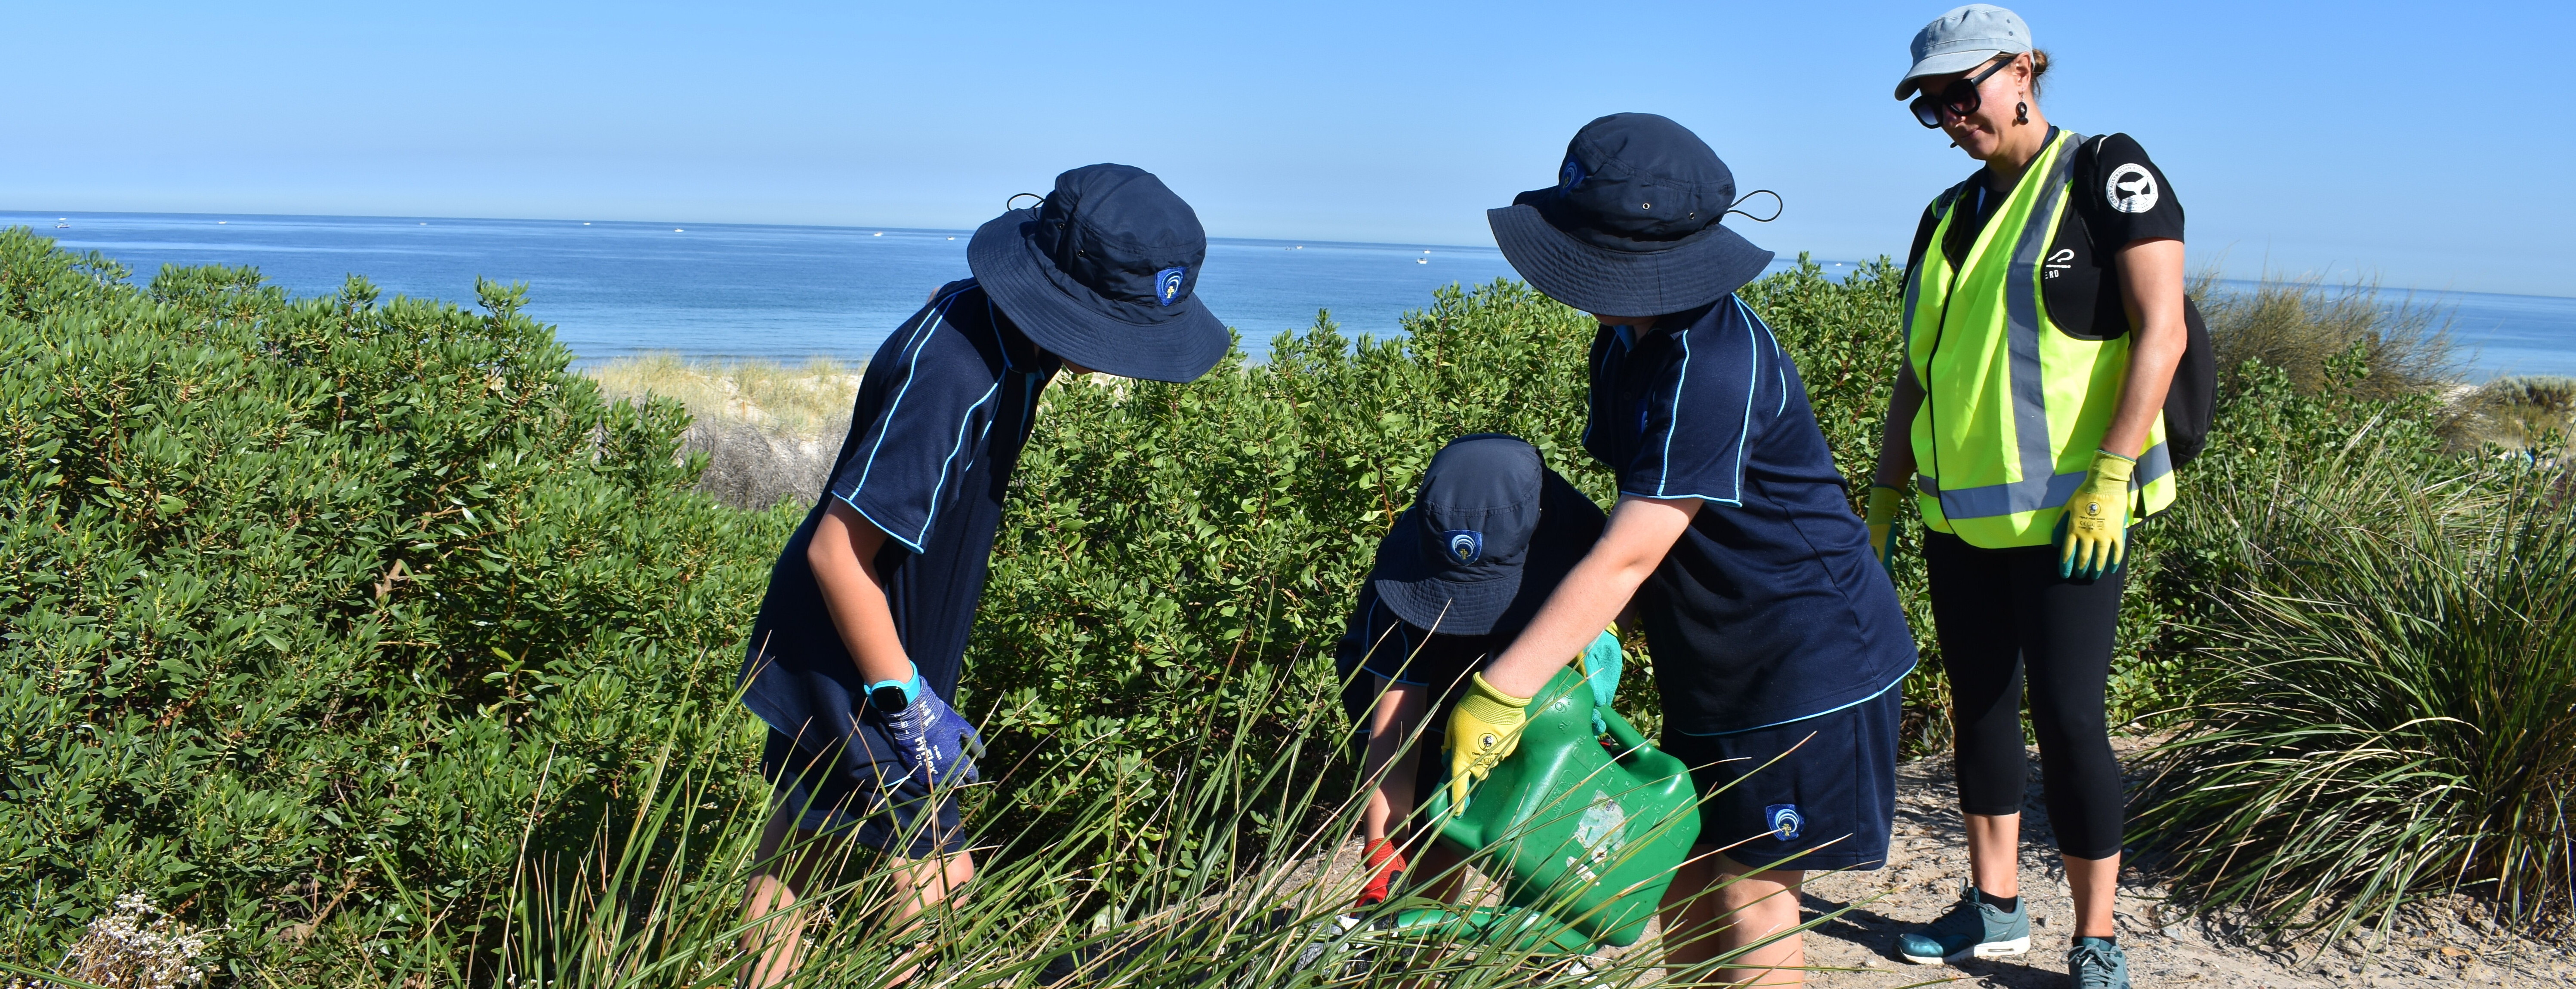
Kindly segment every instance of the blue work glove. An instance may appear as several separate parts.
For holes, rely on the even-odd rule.
[[[907,681],[883,681],[869,687],[868,715],[877,719],[894,743],[896,762],[910,778],[929,790],[959,782],[974,782],[978,777],[974,760],[985,754],[980,738],[973,726],[927,687],[916,670]]]

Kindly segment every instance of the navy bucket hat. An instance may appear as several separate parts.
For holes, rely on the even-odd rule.
[[[1505,434],[1474,434],[1451,441],[1431,461],[1416,498],[1377,547],[1374,586],[1382,602],[1406,623],[1441,634],[1484,635],[1525,622],[1598,537],[1604,520],[1600,508],[1543,465],[1537,451],[1523,439]]]
[[[1010,211],[982,226],[970,240],[968,257],[971,273],[1017,327],[1041,347],[1077,365],[1118,376],[1172,382],[1193,382],[1226,353],[1232,340],[1226,327],[1192,293],[1206,253],[1206,238],[1193,210],[1152,174],[1130,166],[1098,163],[1064,172],[1038,207]]]
[[[1528,282],[1552,298],[1598,316],[1656,316],[1687,311],[1718,300],[1760,274],[1774,256],[1719,223],[1737,201],[1731,171],[1708,145],[1676,122],[1655,114],[1623,113],[1598,118],[1583,127],[1570,142],[1555,186],[1519,194],[1511,206],[1489,210],[1489,222],[1503,254]]]

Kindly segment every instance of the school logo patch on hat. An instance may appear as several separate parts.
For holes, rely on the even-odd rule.
[[[1775,835],[1782,840],[1794,840],[1798,838],[1803,828],[1803,818],[1794,804],[1778,804],[1766,806],[1765,811],[1766,822]]]
[[[1450,530],[1442,533],[1444,549],[1454,564],[1462,565],[1473,564],[1481,558],[1482,546],[1482,534],[1476,530]]]
[[[1185,268],[1175,267],[1162,270],[1157,275],[1157,300],[1160,305],[1169,306],[1177,300],[1182,288]]]
[[[1588,175],[1577,156],[1569,154],[1561,167],[1560,176],[1560,189],[1570,191],[1582,182]]]

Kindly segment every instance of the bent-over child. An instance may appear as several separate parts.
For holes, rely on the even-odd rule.
[[[795,971],[801,919],[794,909],[823,865],[855,844],[887,856],[897,897],[884,921],[897,926],[947,897],[974,874],[954,788],[975,779],[975,730],[951,707],[1012,471],[1030,434],[1042,390],[1060,370],[1177,382],[1194,381],[1230,348],[1229,332],[1192,294],[1207,248],[1195,212],[1149,172],[1107,163],[1064,172],[1037,207],[1007,211],[975,232],[968,249],[969,279],[949,283],[886,340],[866,367],[845,438],[820,498],[779,556],[739,674],[743,702],[770,727],[761,765],[775,796],[746,901],[746,985],[775,986]]]

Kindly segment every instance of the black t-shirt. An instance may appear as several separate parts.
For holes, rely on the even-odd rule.
[[[2042,293],[2050,318],[2073,336],[2096,339],[2114,338],[2128,331],[2128,318],[2113,261],[2118,251],[2137,240],[2184,238],[2184,210],[2164,176],[2135,140],[2124,134],[2112,134],[2079,143],[2071,172],[2071,209],[2043,258]],[[1990,172],[1982,167],[1965,181],[1944,192],[1925,210],[1909,250],[1908,272],[1919,266],[1944,209],[1956,200],[1961,207],[1942,248],[1954,265],[1962,259],[1984,225],[2009,195],[1989,188]],[[2048,140],[2059,137],[2053,127]]]
[[[806,555],[825,508],[833,500],[847,505],[889,534],[875,561],[899,640],[933,694],[953,700],[1011,475],[1032,426],[1039,396],[1061,364],[1020,333],[971,279],[950,284],[886,340],[867,365],[854,405],[852,424],[824,490],[781,554],[753,629],[741,678],[744,703],[773,727],[797,740],[808,756],[833,755],[850,742],[849,768],[890,758],[894,748],[874,723],[856,720],[867,687],[830,618]]]

